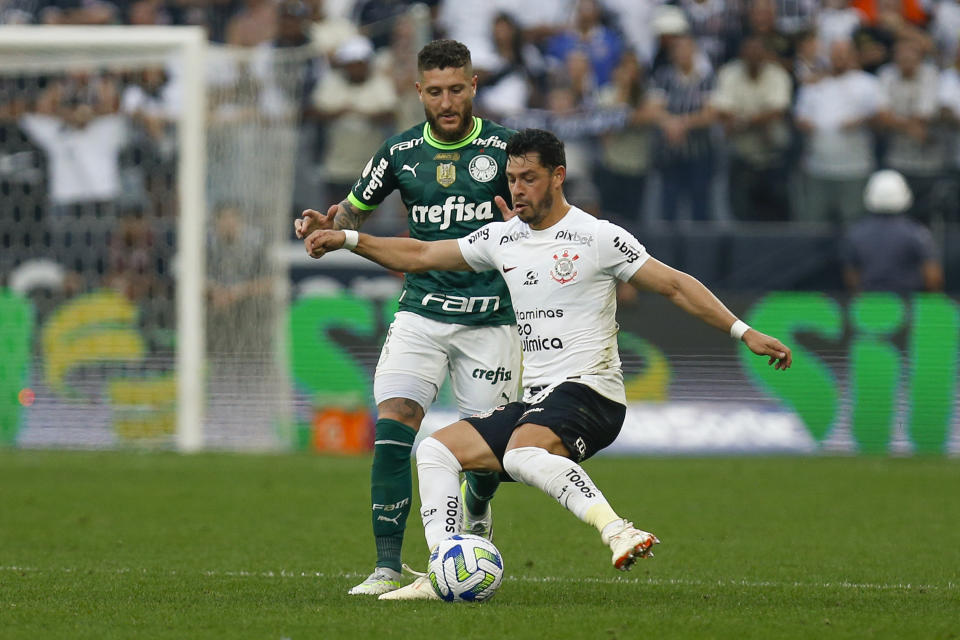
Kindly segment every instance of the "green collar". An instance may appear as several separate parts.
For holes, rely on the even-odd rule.
[[[429,123],[424,123],[423,132],[424,140],[433,147],[443,150],[451,150],[463,147],[471,143],[479,136],[482,126],[482,121],[478,116],[473,116],[474,125],[470,133],[463,139],[454,143],[445,143],[438,140],[431,135]]]

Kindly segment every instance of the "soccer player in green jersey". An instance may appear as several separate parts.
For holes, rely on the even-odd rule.
[[[475,414],[516,399],[520,372],[520,346],[510,296],[498,273],[456,273],[436,271],[406,275],[398,310],[383,346],[374,381],[374,395],[378,410],[371,481],[372,520],[377,554],[376,570],[348,593],[378,595],[399,588],[402,538],[411,503],[412,485],[410,455],[416,432],[448,372],[461,417]],[[472,103],[477,85],[468,48],[453,40],[438,40],[419,51],[417,91],[424,106],[426,121],[388,139],[368,162],[347,198],[324,213],[308,209],[294,224],[300,239],[319,229],[357,229],[392,190],[397,189],[407,209],[410,236],[425,241],[462,237],[490,222],[504,219],[493,198],[510,198],[505,176],[506,144],[514,131],[473,115]],[[495,473],[468,473],[462,491],[464,530],[489,537],[493,531],[489,502],[500,481]]]

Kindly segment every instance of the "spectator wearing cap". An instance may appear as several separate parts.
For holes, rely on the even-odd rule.
[[[650,65],[654,76],[661,69],[670,65],[670,53],[673,41],[690,33],[690,24],[685,14],[681,8],[671,5],[662,5],[653,12],[652,28],[656,38],[654,50],[654,56]]]
[[[804,174],[803,202],[798,219],[814,222],[825,222],[836,216],[842,222],[848,222],[858,217],[862,210],[862,192],[867,179],[875,167],[873,125],[886,106],[885,97],[877,79],[857,68],[852,42],[840,41],[831,46],[831,75],[813,84],[804,85],[798,93],[795,114],[796,127],[804,136],[803,168]]]
[[[383,73],[377,73],[371,63],[374,50],[370,39],[358,35],[343,42],[335,52],[333,69],[322,78],[312,95],[313,105],[320,119],[326,126],[326,146],[322,162],[326,185],[330,193],[345,193],[351,188],[356,176],[381,144],[384,128],[392,122],[397,102],[395,87],[390,77]]]
[[[339,16],[328,10],[328,0],[313,0],[311,4],[312,8],[312,21],[309,28],[309,37],[314,47],[328,58],[332,58],[338,46],[348,39],[358,34],[357,26],[345,17]]]
[[[892,170],[881,170],[871,175],[864,192],[864,204],[868,214],[850,227],[843,239],[841,251],[845,285],[850,292],[871,291],[887,291],[901,293],[943,290],[944,274],[929,229],[903,214],[911,207],[912,195],[906,181],[901,174]]]

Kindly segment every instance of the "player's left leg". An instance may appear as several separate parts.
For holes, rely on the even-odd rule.
[[[618,570],[628,570],[637,559],[652,556],[652,546],[660,541],[652,534],[634,528],[632,524],[619,516],[584,469],[566,455],[550,452],[556,449],[555,444],[562,444],[557,436],[545,426],[526,424],[516,430],[519,446],[508,448],[503,457],[505,471],[517,481],[537,488],[556,499],[564,507],[582,521],[597,528],[604,543],[608,545],[613,553],[612,562]]]
[[[521,354],[519,338],[514,325],[496,326],[462,326],[450,344],[449,355],[451,384],[461,417],[472,416],[517,399],[520,388]],[[464,511],[464,532],[492,539],[493,529],[492,510],[489,503],[500,483],[498,472],[468,471],[460,488]]]
[[[588,474],[577,462],[588,458],[611,443],[620,432],[626,407],[602,396],[583,384],[565,382],[546,392],[519,417],[520,425],[512,433],[502,458],[504,470],[516,481],[538,488],[552,497],[582,521],[597,527],[603,541],[613,552],[613,564],[620,570],[628,570],[636,559],[649,556],[653,545],[660,542],[654,535],[637,529],[617,514]]]

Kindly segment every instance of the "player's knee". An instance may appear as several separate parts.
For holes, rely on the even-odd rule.
[[[418,445],[416,456],[418,468],[427,466],[440,467],[447,469],[457,474],[461,471],[462,467],[460,462],[451,450],[443,443],[432,437],[427,437]]]
[[[538,457],[548,452],[545,449],[531,446],[514,448],[506,451],[503,457],[503,465],[504,469],[511,477],[520,482],[524,482],[525,474],[535,462]]]
[[[378,419],[387,419],[399,422],[415,430],[419,430],[419,428],[424,416],[424,409],[416,402],[406,398],[391,398],[378,403]]]

